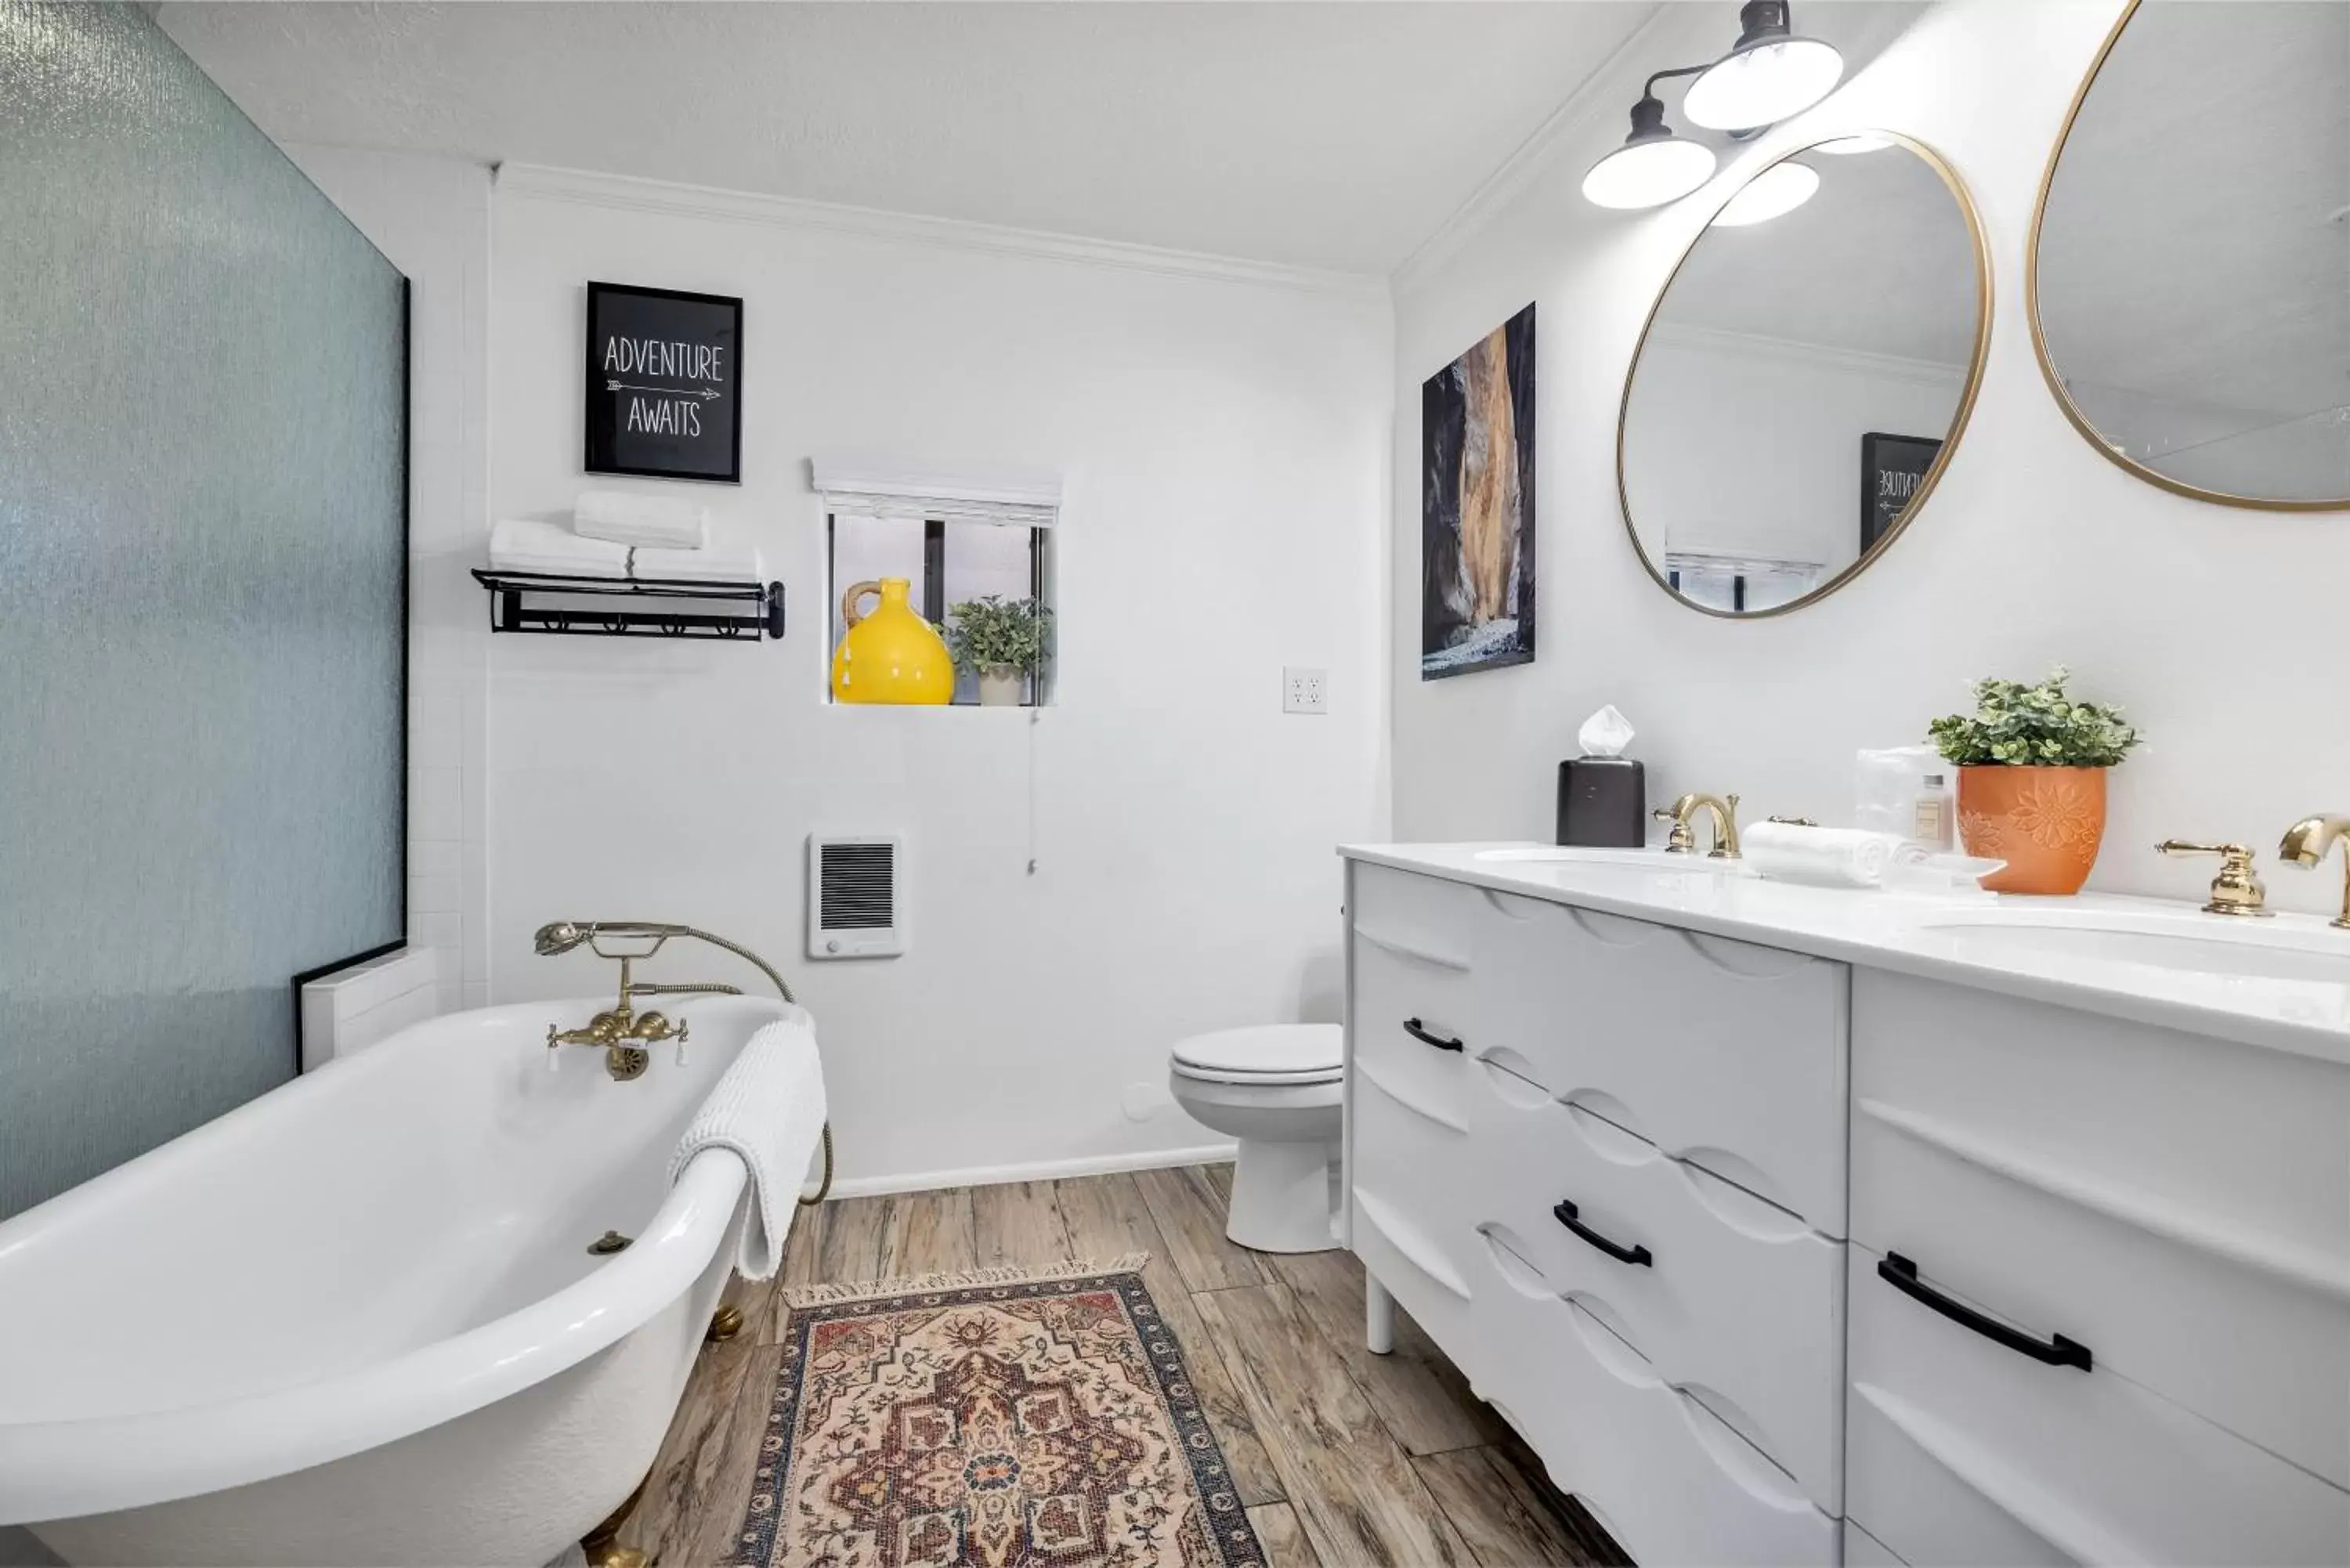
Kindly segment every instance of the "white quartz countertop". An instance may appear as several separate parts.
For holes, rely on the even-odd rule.
[[[2253,922],[2201,913],[2194,903],[2091,894],[2069,898],[1947,897],[1817,888],[1679,866],[1480,858],[1484,852],[1544,850],[1533,843],[1341,845],[1339,854],[1349,859],[1851,963],[1987,990],[2350,1064],[2350,930],[2335,930],[2321,917],[2287,913]],[[2125,957],[2097,933],[2117,930],[2142,940]],[[2019,927],[2003,931],[1986,941],[1985,927]]]

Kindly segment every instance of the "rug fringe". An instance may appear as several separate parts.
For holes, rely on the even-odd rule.
[[[1048,1282],[1103,1274],[1139,1272],[1149,1264],[1150,1253],[1138,1251],[1107,1260],[1077,1259],[1040,1266],[1001,1266],[966,1271],[938,1272],[901,1278],[794,1287],[781,1292],[783,1303],[791,1308],[804,1308],[920,1293],[929,1293],[989,1286]]]

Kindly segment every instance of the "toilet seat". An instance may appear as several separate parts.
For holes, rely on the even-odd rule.
[[[1335,1024],[1297,1024],[1234,1029],[1191,1037],[1175,1044],[1170,1054],[1170,1068],[1174,1075],[1205,1083],[1275,1085],[1327,1084],[1343,1079],[1343,1028]]]

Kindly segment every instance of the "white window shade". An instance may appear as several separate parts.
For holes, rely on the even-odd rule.
[[[811,459],[812,480],[829,514],[971,520],[1034,527],[1055,524],[1062,499],[1061,476],[1050,472],[995,467],[950,469],[891,460],[827,455]]]

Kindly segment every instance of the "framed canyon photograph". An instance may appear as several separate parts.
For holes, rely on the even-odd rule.
[[[1535,656],[1535,306],[1530,304],[1422,384],[1423,578],[1421,671],[1423,680],[1531,662]]]

